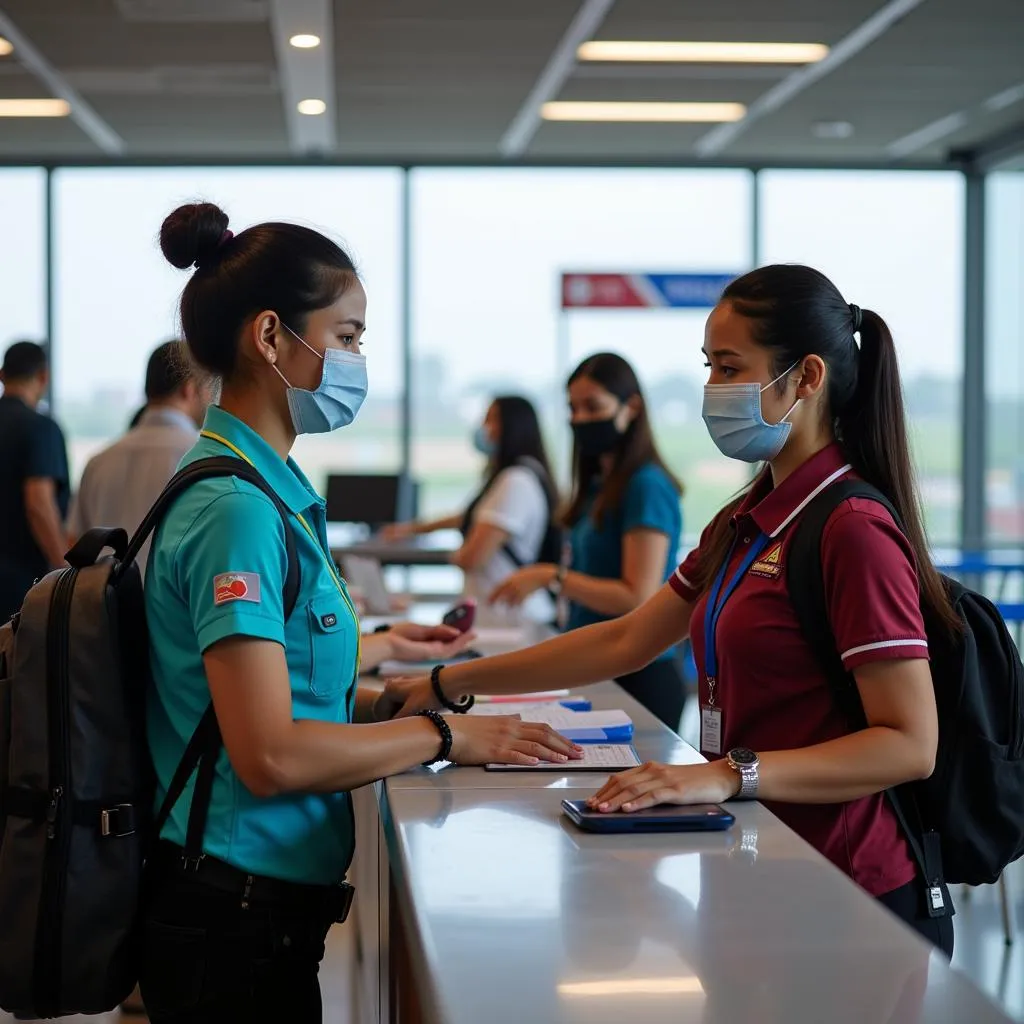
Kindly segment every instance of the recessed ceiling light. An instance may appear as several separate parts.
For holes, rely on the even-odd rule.
[[[544,104],[541,111],[543,119],[555,121],[622,122],[728,122],[741,120],[747,111],[743,104],[728,102],[571,102],[555,101]]]
[[[297,34],[292,36],[289,40],[290,45],[296,48],[305,49],[310,49],[318,47],[321,41],[319,36],[312,34]]]
[[[0,56],[8,56],[13,50],[13,45],[6,38],[0,37]]]
[[[311,98],[301,100],[297,105],[298,112],[305,115],[322,115],[326,110],[326,102],[320,99]]]
[[[851,138],[854,133],[854,127],[850,122],[841,120],[833,121],[817,121],[812,126],[812,133],[816,138],[833,140]]]
[[[699,42],[651,41],[602,41],[584,42],[577,51],[578,59],[584,61],[669,62],[760,63],[805,64],[820,61],[828,54],[829,48],[823,44],[815,43]]]
[[[0,99],[0,117],[18,118],[39,117],[63,117],[70,115],[70,104],[62,99]]]

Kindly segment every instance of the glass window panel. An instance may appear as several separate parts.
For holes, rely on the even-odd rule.
[[[315,485],[323,487],[328,472],[396,471],[400,462],[401,327],[401,173],[398,169],[170,168],[166,169],[69,169],[55,172],[56,254],[56,398],[68,432],[73,475],[79,473],[89,455],[122,431],[141,398],[145,363],[153,347],[177,333],[177,302],[188,277],[165,262],[156,241],[162,220],[175,206],[198,197],[217,203],[229,214],[234,232],[261,221],[286,220],[314,227],[337,239],[354,257],[368,291],[367,347],[370,395],[355,425],[339,434],[300,438],[294,452]]]
[[[964,186],[959,173],[791,171],[771,171],[760,174],[762,262],[801,262],[819,269],[833,279],[848,301],[877,311],[891,326],[899,355],[916,460],[932,544],[941,546],[958,544],[960,509],[960,460],[963,309]]]

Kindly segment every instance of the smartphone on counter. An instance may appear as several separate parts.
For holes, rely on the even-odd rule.
[[[476,602],[472,599],[466,599],[455,606],[445,614],[442,620],[442,625],[454,628],[463,633],[468,632],[474,624],[476,611]]]
[[[586,831],[598,833],[645,833],[668,832],[715,831],[727,830],[735,821],[734,815],[717,804],[673,805],[660,805],[634,812],[602,812],[590,810],[584,800],[563,800],[561,805],[564,814],[580,828]]]

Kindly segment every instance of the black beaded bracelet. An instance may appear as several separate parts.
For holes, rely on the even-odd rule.
[[[453,741],[453,737],[450,727],[441,714],[435,710],[421,710],[418,715],[429,719],[437,729],[441,737],[441,747],[437,756],[433,759],[422,763],[424,767],[429,767],[440,762],[449,760]]]
[[[456,703],[449,700],[442,691],[440,683],[440,677],[443,666],[435,665],[431,673],[431,683],[434,695],[438,702],[448,710],[458,714],[463,714],[469,711],[475,703],[475,697],[469,694]]]

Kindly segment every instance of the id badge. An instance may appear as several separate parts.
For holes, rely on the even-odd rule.
[[[722,733],[721,729],[722,711],[719,707],[705,705],[701,709],[701,737],[700,746],[702,752],[718,755],[722,753]]]

